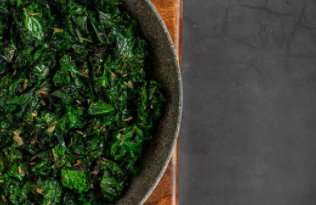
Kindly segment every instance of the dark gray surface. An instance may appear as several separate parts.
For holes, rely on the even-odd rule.
[[[183,62],[184,94],[184,114],[181,135],[180,164],[180,205],[316,205],[316,35],[316,0],[230,0],[184,0],[184,29]]]

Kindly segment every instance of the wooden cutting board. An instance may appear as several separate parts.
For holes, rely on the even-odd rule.
[[[179,139],[173,155],[173,156],[163,177],[153,193],[149,198],[145,204],[146,205],[178,205],[178,180],[179,170],[178,163],[179,157],[178,153]],[[151,0],[160,14],[164,21],[167,26],[174,43],[177,52],[179,57],[180,64],[181,64],[182,38],[183,1],[184,0]]]

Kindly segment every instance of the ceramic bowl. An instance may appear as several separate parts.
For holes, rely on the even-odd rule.
[[[154,137],[148,144],[148,146],[145,150],[143,156],[139,162],[140,171],[131,181],[125,195],[115,204],[122,205],[134,205],[143,204],[153,191],[163,175],[165,171],[173,152],[178,136],[179,129],[182,110],[182,84],[178,60],[171,38],[163,21],[154,7],[149,0],[122,0],[125,7],[139,22],[142,33],[149,43],[153,58],[153,78],[162,83],[163,85],[167,100],[163,116],[157,126]]]

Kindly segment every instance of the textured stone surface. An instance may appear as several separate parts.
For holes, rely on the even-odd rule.
[[[183,50],[184,112],[180,144],[180,205],[316,205],[316,56],[316,0],[208,0],[184,1],[184,39]]]

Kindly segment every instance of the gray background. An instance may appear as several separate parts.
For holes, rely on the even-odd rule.
[[[316,205],[316,48],[316,0],[184,0],[184,39],[183,48],[184,112],[181,135],[180,168],[180,205]]]

